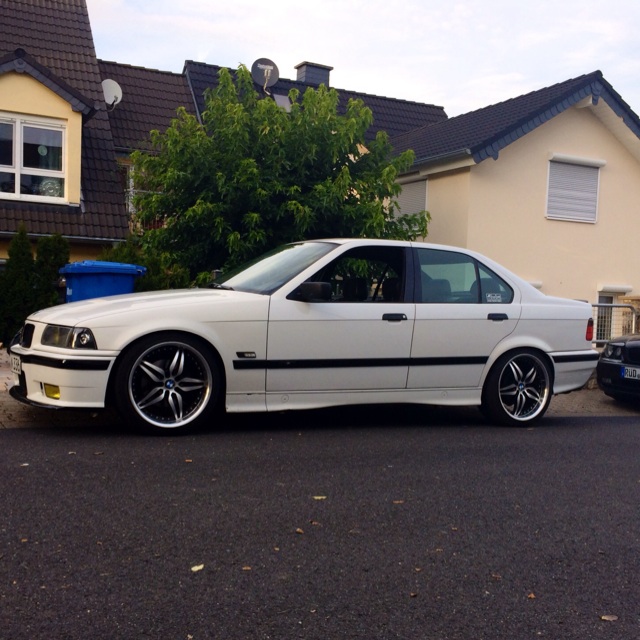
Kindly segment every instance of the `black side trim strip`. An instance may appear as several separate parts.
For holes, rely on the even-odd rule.
[[[553,359],[555,363],[585,362],[593,361],[597,361],[599,358],[599,354],[595,353],[595,354],[566,355],[560,356],[554,356]]]
[[[427,358],[413,358],[409,361],[411,366],[434,366],[457,365],[484,365],[488,360],[488,356],[462,356],[460,357],[449,357]]]
[[[233,365],[235,370],[247,370],[304,369],[339,368],[372,367],[431,366],[485,364],[489,358],[484,356],[475,356],[473,357],[411,358],[338,359],[276,360],[234,360]]]
[[[111,364],[111,360],[101,360],[67,359],[61,360],[40,356],[26,355],[21,357],[23,363],[37,365],[56,369],[71,370],[100,371],[106,371]]]

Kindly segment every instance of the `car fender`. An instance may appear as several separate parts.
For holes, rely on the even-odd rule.
[[[486,378],[497,360],[505,354],[520,349],[530,349],[535,350],[543,354],[546,358],[550,366],[552,377],[555,372],[555,368],[553,360],[550,354],[554,351],[549,343],[539,338],[530,336],[519,336],[512,333],[504,339],[498,344],[490,355],[488,359],[481,377],[481,386],[484,386]]]
[[[228,392],[263,393],[265,389],[265,371],[255,370],[244,370],[236,374],[234,364],[239,358],[266,360],[267,323],[269,298],[263,295],[260,306],[242,321],[213,320],[205,320],[201,318],[175,317],[162,317],[148,318],[143,322],[132,326],[127,324],[126,319],[120,323],[94,328],[97,343],[122,345],[118,357],[139,340],[153,334],[177,332],[194,336],[202,340],[213,348],[219,356],[224,369]]]

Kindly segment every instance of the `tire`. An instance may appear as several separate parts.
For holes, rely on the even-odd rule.
[[[552,373],[545,357],[534,350],[522,349],[505,354],[499,358],[489,373],[484,386],[482,404],[483,413],[491,420],[499,424],[510,426],[519,426],[528,425],[542,418],[548,408],[552,394]]]
[[[149,336],[134,344],[123,356],[117,367],[113,388],[115,396],[115,403],[121,416],[132,426],[146,433],[168,435],[183,434],[212,422],[214,413],[220,404],[222,385],[221,370],[210,348],[201,341],[193,337],[177,333],[163,333]]]

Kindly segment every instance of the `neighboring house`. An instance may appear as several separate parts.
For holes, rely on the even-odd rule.
[[[23,223],[31,239],[59,232],[71,241],[75,258],[94,257],[103,245],[123,240],[128,232],[128,217],[118,176],[110,127],[102,96],[100,74],[94,50],[90,24],[84,0],[68,0],[52,2],[17,0],[3,0],[0,6],[0,258],[6,258],[9,241]]]
[[[102,77],[114,80],[122,87],[123,100],[108,113],[119,164],[124,168],[129,166],[128,155],[135,150],[149,150],[149,132],[154,129],[164,131],[175,117],[177,108],[182,106],[191,114],[199,117],[205,109],[205,91],[218,87],[220,66],[186,60],[182,75],[112,62],[98,61]],[[446,121],[447,117],[442,107],[338,89],[339,99],[339,111],[345,112],[349,99],[361,99],[374,113],[374,122],[367,132],[368,139],[372,139],[380,129],[392,136],[426,125]],[[330,86],[330,67],[308,62],[297,65],[297,80],[280,79],[269,88],[269,96],[285,108],[289,107],[288,94],[291,89],[297,89],[301,94],[308,88],[317,88],[321,83]],[[128,191],[133,186],[127,176]]]
[[[491,256],[548,294],[612,303],[640,300],[640,253],[636,250],[640,224],[640,120],[599,71],[395,137],[392,141],[397,152],[411,147],[417,155],[412,171],[400,179],[404,187],[400,202],[405,212],[428,208],[432,217],[429,232],[429,241],[467,247]]]

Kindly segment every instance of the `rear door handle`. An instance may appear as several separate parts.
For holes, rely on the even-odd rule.
[[[407,321],[407,316],[402,313],[386,313],[388,314],[383,314],[382,319],[383,321],[394,322]]]
[[[488,320],[495,321],[499,322],[500,321],[508,320],[508,315],[504,313],[489,313],[487,317]]]

